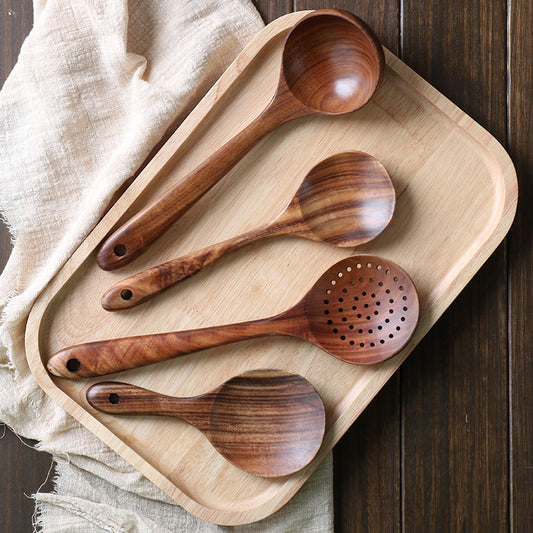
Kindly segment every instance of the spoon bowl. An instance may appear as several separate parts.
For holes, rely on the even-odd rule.
[[[385,229],[393,216],[396,200],[394,185],[387,171],[379,161],[370,155],[363,152],[352,151],[334,155],[326,159],[311,169],[299,188],[292,205],[287,210],[292,218],[303,224],[303,228],[295,228],[293,232],[305,237],[343,247],[356,247],[373,239]],[[297,214],[290,213],[290,208],[299,210]]]
[[[147,300],[167,288],[193,275],[224,256],[252,242],[285,234],[290,234],[343,247],[356,247],[376,237],[388,224],[393,214],[396,200],[394,186],[388,173],[381,163],[367,153],[352,151],[337,154],[325,159],[310,170],[291,201],[280,215],[265,225],[241,235],[188,254],[138,273],[120,281],[107,290],[100,300],[104,309],[111,311],[133,307]]]
[[[180,398],[163,395],[140,387],[118,382],[104,382],[95,384],[87,390],[86,397],[90,405],[101,412],[112,414],[166,415],[181,418],[202,431],[217,451],[237,467],[256,475],[266,477],[275,477],[289,475],[305,467],[314,457],[321,446],[325,429],[325,410],[320,396],[309,382],[299,375],[288,372],[264,370],[246,373],[232,378],[214,390],[202,395],[188,398]]]

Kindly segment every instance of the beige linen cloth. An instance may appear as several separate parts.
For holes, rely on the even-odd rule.
[[[0,210],[10,229],[14,248],[0,280],[0,419],[20,435],[39,441],[38,448],[55,455],[55,487],[52,493],[36,493],[35,529],[47,532],[199,532],[224,530],[288,532],[325,532],[333,530],[332,469],[329,458],[286,506],[269,518],[251,525],[225,529],[202,521],[185,512],[144,477],[52,402],[39,388],[27,366],[24,349],[25,322],[34,300],[98,221],[114,193],[125,180],[133,175],[170,125],[186,115],[263,24],[250,0],[36,0],[34,5],[35,25],[24,43],[18,61],[0,93]]]

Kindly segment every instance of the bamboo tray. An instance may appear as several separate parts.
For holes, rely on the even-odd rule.
[[[187,173],[257,115],[268,102],[277,85],[282,43],[289,28],[307,12],[297,12],[276,20],[256,36],[64,266],[37,301],[29,317],[26,335],[27,359],[38,383],[54,400],[187,510],[202,519],[221,524],[243,524],[267,517],[291,498],[502,240],[513,219],[517,198],[516,174],[508,155],[493,137],[387,50],[384,82],[369,105],[347,116],[307,117],[288,123],[266,138],[138,260],[117,271],[105,272],[96,267],[95,256],[99,243],[114,228]],[[372,154],[384,164],[392,176],[398,196],[397,209],[390,225],[378,238],[355,252],[379,254],[399,264],[411,274],[420,294],[421,318],[413,339],[399,355],[383,363],[364,367],[347,364],[298,339],[278,337],[258,339],[216,348],[163,363],[126,372],[113,377],[172,395],[196,395],[211,389],[235,374],[253,369],[276,368],[297,372],[311,381],[321,395],[328,411],[326,437],[317,458],[301,472],[278,479],[264,479],[245,473],[221,458],[197,430],[178,420],[161,417],[115,417],[96,412],[85,402],[85,389],[98,379],[76,381],[54,378],[45,371],[46,360],[56,351],[71,344],[120,336],[146,334],[260,318],[280,312],[299,300],[326,268],[355,251],[286,236],[246,247],[139,307],[111,314],[100,307],[100,295],[115,282],[144,268],[240,233],[269,219],[284,207],[309,169],[327,156],[346,150],[360,150]]]

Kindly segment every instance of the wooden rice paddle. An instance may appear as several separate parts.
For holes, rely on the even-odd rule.
[[[351,112],[364,106],[373,95],[382,77],[385,62],[382,47],[373,32],[361,19],[347,12],[333,9],[326,9],[313,12],[301,19],[290,31],[284,44],[279,83],[273,99],[257,118],[216,152],[157,199],[134,216],[107,239],[98,252],[97,263],[103,270],[110,270],[129,263],[162,234],[200,197],[216,183],[260,140],[276,128],[293,119],[314,114],[339,114]]]
[[[314,457],[321,446],[325,429],[325,411],[321,398],[311,384],[301,376],[283,371],[255,371],[232,378],[211,392],[195,397],[180,398],[168,396],[125,383],[111,382],[97,383],[89,388],[86,395],[88,402],[97,410],[111,414],[166,415],[181,418],[202,431],[217,451],[237,467],[258,476],[271,477],[289,475],[305,467]]]
[[[371,240],[387,226],[393,214],[396,200],[394,186],[386,169],[373,157],[365,153],[352,151],[334,155],[317,164],[307,175],[294,197],[281,214],[269,223],[249,232],[146,270],[120,281],[108,290],[102,297],[102,306],[109,311],[133,307],[152,297],[168,287],[191,276],[225,255],[257,240],[288,234],[345,247],[355,247]]]
[[[304,339],[318,346],[335,357],[350,363],[366,364],[379,362],[391,357],[405,346],[415,329],[419,313],[419,303],[415,286],[405,271],[391,261],[371,255],[347,257],[328,269],[315,283],[304,298],[292,308],[278,315],[265,319],[193,330],[97,341],[66,348],[52,356],[46,366],[53,375],[72,378],[96,376],[139,367],[216,346],[267,335],[288,335]]]

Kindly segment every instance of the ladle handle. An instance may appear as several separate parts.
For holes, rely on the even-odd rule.
[[[99,411],[110,414],[141,414],[174,416],[185,420],[201,430],[205,430],[206,416],[209,412],[213,399],[213,395],[207,395],[189,398],[181,398],[163,395],[143,388],[125,383],[109,381],[94,384],[87,390],[86,397],[90,405]]]
[[[101,302],[105,309],[111,311],[133,307],[151,298],[165,289],[187,278],[200,271],[224,256],[243,247],[252,242],[277,235],[284,232],[285,227],[278,224],[269,224],[254,230],[190,253],[184,256],[145,270],[120,281],[110,288],[103,296]]]
[[[208,348],[243,340],[269,335],[297,335],[302,329],[301,324],[305,319],[296,307],[285,313],[266,319],[178,332],[164,333],[91,342],[66,348],[53,355],[47,363],[48,370],[56,376],[72,378],[82,378],[103,375],[135,368],[170,359]]]
[[[310,110],[295,100],[283,84],[266,109],[251,123],[191,172],[119,228],[104,242],[97,255],[97,263],[103,270],[111,270],[127,264],[140,255],[145,248],[167,231],[169,227],[203,195],[213,186],[256,144],[269,133],[289,120],[308,114]]]

